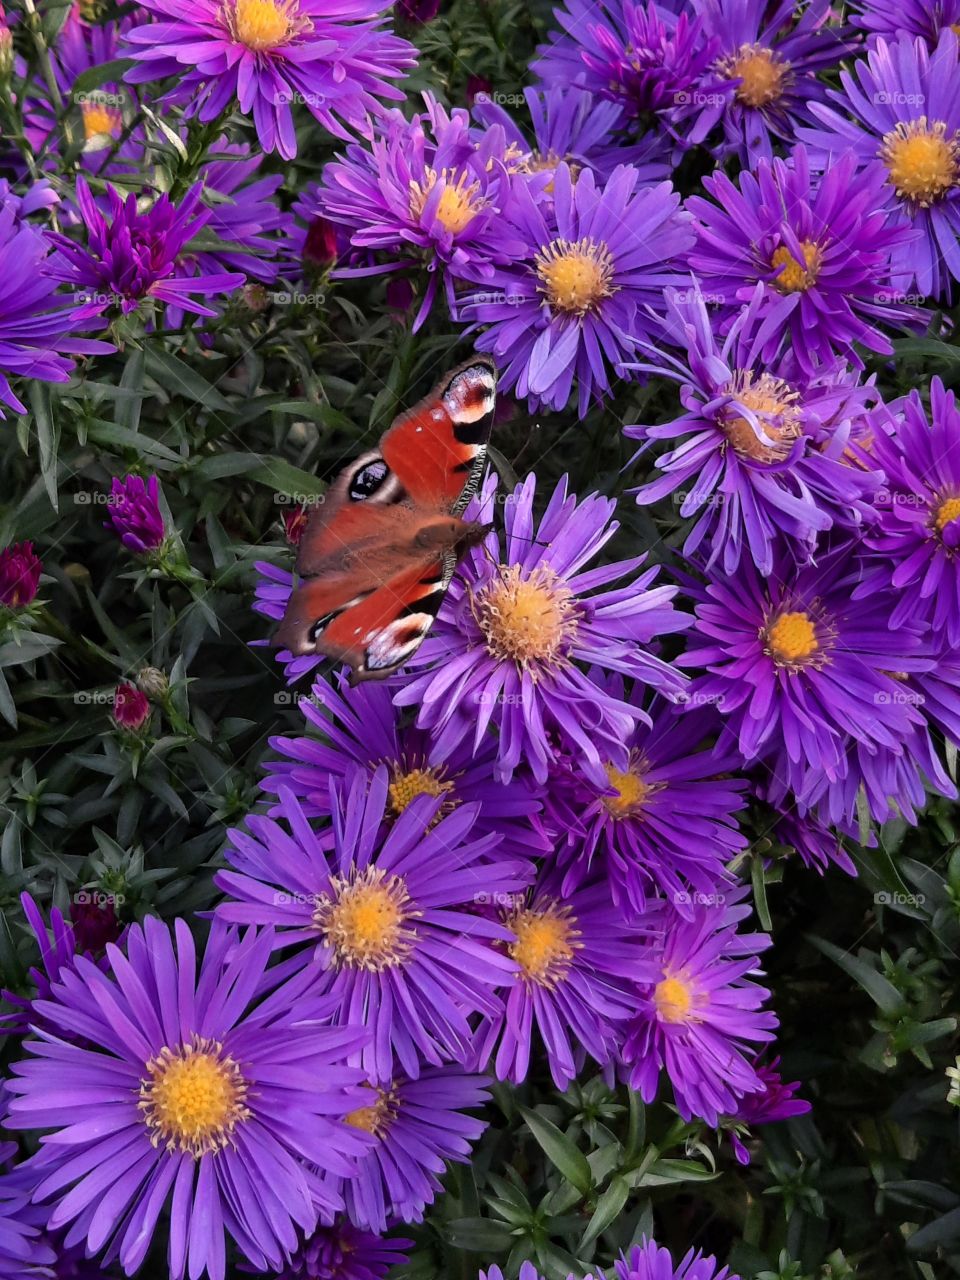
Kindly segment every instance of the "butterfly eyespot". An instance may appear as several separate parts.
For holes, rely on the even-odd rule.
[[[348,494],[350,500],[358,502],[363,501],[375,494],[385,481],[389,473],[389,468],[384,460],[380,459],[364,465],[358,470],[349,483]]]

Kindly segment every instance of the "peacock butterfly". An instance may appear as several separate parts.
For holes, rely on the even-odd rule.
[[[430,629],[460,557],[483,540],[490,526],[462,520],[462,513],[481,480],[494,413],[497,366],[486,356],[476,356],[449,373],[427,397],[395,420],[376,448],[350,463],[329,486],[322,504],[312,507],[299,543],[296,568],[301,583],[294,589],[273,642],[297,655],[320,653],[351,665],[350,683],[387,677],[410,659]]]

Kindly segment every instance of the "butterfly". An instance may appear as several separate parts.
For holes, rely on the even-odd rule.
[[[429,631],[460,558],[487,535],[491,526],[462,520],[462,514],[483,473],[495,405],[496,367],[488,357],[476,356],[449,373],[428,396],[396,419],[373,451],[363,454],[342,470],[324,494],[322,503],[311,508],[298,548],[296,567],[300,582],[292,594],[273,641],[296,655],[322,654],[351,666],[350,683],[390,676],[413,655]]]

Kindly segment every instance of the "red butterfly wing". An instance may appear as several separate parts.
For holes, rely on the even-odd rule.
[[[415,504],[461,512],[480,481],[493,420],[496,383],[496,367],[487,357],[477,356],[450,373],[425,399],[397,419],[381,441],[382,459]]]

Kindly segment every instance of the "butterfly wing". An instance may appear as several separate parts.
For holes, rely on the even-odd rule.
[[[478,486],[485,462],[495,407],[496,367],[488,357],[476,356],[446,376],[426,398],[397,418],[381,441],[381,455],[390,471],[414,503],[461,513]]]
[[[353,681],[384,677],[403,664],[419,646],[436,615],[460,554],[483,535],[478,526],[466,525],[459,516],[480,481],[493,419],[496,367],[487,357],[477,356],[447,375],[423,401],[396,419],[378,449],[363,455],[343,470],[311,512],[299,546],[296,568],[303,581],[293,593],[273,641],[299,655],[317,652],[350,663]]]
[[[352,669],[351,683],[389,675],[415,653],[435,618],[456,563],[456,553],[450,551],[401,560],[401,566],[380,582],[373,573],[360,581],[356,574],[311,578],[295,591],[275,639],[296,654],[319,653],[348,663]]]

